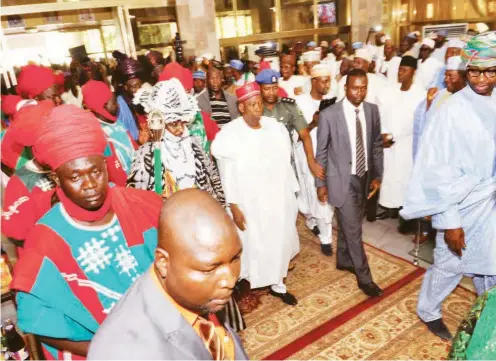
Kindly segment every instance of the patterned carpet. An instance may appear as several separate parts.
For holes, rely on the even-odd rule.
[[[382,298],[369,298],[357,288],[355,276],[349,273],[335,269],[335,256],[327,257],[321,254],[318,239],[299,221],[301,252],[294,261],[295,267],[286,280],[288,288],[300,301],[296,307],[287,306],[264,291],[252,292],[240,302],[248,328],[240,334],[250,359],[438,359],[445,359],[451,343],[442,341],[428,333],[417,317],[415,311],[417,297],[424,270],[366,244],[366,250],[374,279],[386,292]],[[474,294],[459,287],[444,305],[445,322],[453,333],[475,298]]]

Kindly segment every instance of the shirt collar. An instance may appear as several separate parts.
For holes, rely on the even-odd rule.
[[[360,107],[355,107],[347,98],[345,95],[343,102],[344,105],[348,110],[352,110],[354,113],[356,108],[357,109],[358,108],[361,113],[363,110],[363,102],[358,106]]]

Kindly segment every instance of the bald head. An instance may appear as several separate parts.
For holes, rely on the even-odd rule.
[[[196,189],[187,189],[176,193],[163,204],[159,222],[158,247],[155,253],[155,266],[157,273],[162,279],[162,284],[167,293],[178,303],[184,307],[199,313],[206,312],[216,312],[224,307],[229,299],[240,272],[241,243],[234,223],[228,214],[218,202],[206,192]]]

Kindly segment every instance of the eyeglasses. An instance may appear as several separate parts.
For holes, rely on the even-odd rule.
[[[496,69],[494,68],[490,68],[492,69],[483,69],[485,70],[477,69],[467,69],[467,75],[472,78],[478,78],[482,73],[487,78],[494,78],[496,75]]]

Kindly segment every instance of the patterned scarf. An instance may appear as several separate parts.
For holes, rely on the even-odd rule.
[[[473,66],[483,68],[487,68],[496,66],[496,31],[489,32],[486,32],[476,36],[469,41],[463,49],[460,56],[461,56],[463,62],[468,66]]]

